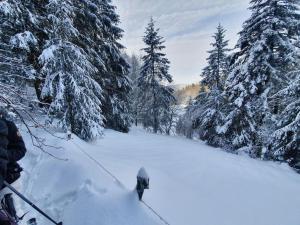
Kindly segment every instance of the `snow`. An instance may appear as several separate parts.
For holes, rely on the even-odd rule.
[[[147,173],[145,168],[143,166],[138,172],[137,177],[142,178],[146,180],[149,180],[150,179],[148,173]]]
[[[28,154],[22,162],[25,171],[21,179],[22,186],[21,191],[54,218],[63,220],[64,225],[153,225],[163,223],[139,201],[134,189],[136,182],[136,173],[143,165],[151,175],[151,188],[145,192],[143,199],[172,225],[255,225],[298,225],[300,214],[300,197],[299,192],[300,176],[286,165],[256,160],[247,157],[230,154],[207,146],[203,143],[178,137],[172,137],[148,133],[138,128],[134,128],[128,135],[110,130],[105,130],[105,136],[94,143],[85,143],[73,135],[71,141],[54,138],[42,130],[35,131],[41,136],[48,139],[48,144],[63,147],[63,149],[47,149],[53,154],[68,161],[54,159],[31,146],[28,135],[23,131],[29,150]],[[105,173],[94,160],[100,163],[121,181],[121,184]],[[49,225],[42,217],[38,216],[38,224]],[[31,209],[21,202],[20,207],[25,211]],[[32,210],[26,219],[36,214]],[[60,137],[66,136],[58,133]]]
[[[26,31],[22,33],[19,33],[13,36],[10,41],[10,44],[14,46],[15,47],[26,50],[29,52],[30,50],[30,46],[35,45],[39,42],[37,40],[31,32],[27,31]]]
[[[52,45],[48,47],[49,48],[44,49],[40,57],[39,56],[39,60],[43,63],[47,62],[51,60],[55,57],[54,54],[55,51],[57,51],[57,45]]]
[[[5,15],[9,15],[13,9],[12,8],[10,4],[6,1],[1,1],[0,4],[0,11]]]
[[[52,217],[56,220],[63,220],[64,225],[121,225],[138,225],[142,224],[149,225],[161,224],[140,203],[134,189],[126,189],[120,184],[111,178],[92,161],[88,158],[78,149],[77,145],[87,149],[92,146],[82,141],[73,135],[74,139],[70,141],[57,139],[44,132],[39,129],[38,134],[49,139],[48,144],[54,146],[59,146],[63,149],[49,149],[52,153],[64,160],[57,160],[41,152],[37,149],[30,145],[30,141],[28,135],[24,134],[25,139],[28,144],[29,150],[26,157],[22,162],[22,166],[25,170],[21,182],[21,192]],[[49,225],[51,224],[23,202],[18,201],[23,212],[30,210],[30,215],[26,216],[26,221],[21,222],[21,225],[25,225],[29,218],[37,216],[38,220],[38,224]],[[58,134],[61,138],[66,135]],[[136,173],[131,174],[134,178]],[[21,210],[18,214],[22,214]]]

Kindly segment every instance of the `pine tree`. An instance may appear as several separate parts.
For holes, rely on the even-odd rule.
[[[188,108],[185,116],[185,120],[192,120],[186,123],[190,126],[188,127],[184,127],[185,132],[188,136],[190,138],[196,135],[201,139],[214,146],[222,146],[222,139],[218,129],[222,123],[224,118],[224,114],[227,105],[223,93],[225,80],[228,74],[228,53],[229,49],[227,48],[228,42],[225,38],[225,30],[220,24],[217,28],[217,32],[213,35],[214,41],[211,45],[214,49],[208,51],[209,55],[207,59],[208,66],[203,69],[202,75],[202,79],[200,83],[201,87],[200,93],[196,99]],[[204,87],[206,87],[206,91]]]
[[[80,30],[86,30],[87,36],[86,34],[88,45],[87,50],[89,54],[94,56],[92,63],[96,66],[99,72],[95,74],[94,79],[99,83],[103,90],[103,99],[102,108],[106,128],[110,128],[124,132],[128,132],[131,121],[129,109],[130,104],[129,100],[130,84],[128,77],[129,67],[121,52],[124,48],[119,42],[123,35],[123,30],[118,27],[120,20],[115,11],[115,6],[111,5],[111,0],[96,0],[92,1],[88,0],[86,1],[78,1],[80,8],[78,20],[80,25]]]
[[[89,60],[89,58],[85,51],[74,43],[78,40],[79,32],[74,25],[74,19],[75,15],[73,1],[51,0],[47,6],[48,13],[48,17],[50,21],[48,34],[51,39],[47,42],[44,50],[39,58],[41,68],[41,72],[45,78],[41,95],[43,99],[50,99],[49,114],[59,119],[59,123],[65,130],[69,130],[86,140],[94,139],[102,134],[103,124],[103,117],[101,113],[101,106],[102,90],[99,84],[93,80],[92,75],[98,72],[94,66]]]
[[[123,31],[118,27],[119,17],[115,12],[115,7],[111,5],[111,0],[76,0],[72,1],[52,0],[47,1],[29,0],[8,0],[0,2],[0,10],[4,11],[0,16],[1,23],[0,28],[3,33],[0,43],[4,42],[8,53],[8,47],[11,60],[17,62],[22,69],[29,69],[26,73],[22,70],[22,76],[26,76],[26,81],[34,85],[38,99],[49,106],[49,113],[53,119],[58,118],[64,128],[69,129],[84,139],[91,139],[100,135],[103,126],[127,132],[130,124],[129,103],[129,97],[130,85],[127,76],[129,68],[121,53],[123,46],[118,42],[122,36]],[[20,77],[19,71],[16,79]]]
[[[194,116],[193,126],[198,132],[199,138],[207,142],[209,144],[215,146],[222,146],[222,141],[221,136],[219,133],[218,128],[222,123],[224,119],[224,114],[226,106],[226,102],[223,94],[224,86],[224,82],[228,75],[228,53],[229,49],[227,47],[229,42],[225,38],[225,29],[220,25],[219,25],[216,32],[213,37],[215,41],[211,44],[213,48],[212,50],[208,51],[209,55],[207,61],[209,65],[203,69],[202,77],[201,86],[205,86],[208,88],[208,92],[205,97],[206,99],[199,107],[203,108],[197,112],[199,114]]]
[[[35,90],[37,99],[41,102],[43,102],[41,95],[42,88],[42,84],[44,79],[41,75],[40,70],[41,69],[39,61],[39,57],[44,49],[45,43],[49,40],[48,31],[49,27],[48,26],[49,22],[47,13],[47,7],[48,1],[32,0],[23,0],[25,11],[25,25],[27,30],[35,36],[36,42],[34,48],[30,48],[30,52],[27,53],[27,61],[34,69],[36,71],[34,79],[32,83],[33,83]]]
[[[228,40],[225,40],[225,30],[220,23],[217,28],[217,32],[213,35],[214,41],[211,45],[213,48],[212,50],[208,51],[209,56],[207,59],[208,66],[203,69],[201,84],[206,87],[210,90],[217,90],[222,91],[224,87],[224,83],[226,78],[227,78],[229,68],[228,55]]]
[[[111,0],[77,0],[73,2],[76,6],[76,16],[74,24],[80,33],[79,44],[88,54],[91,59],[91,63],[97,68],[98,72],[94,74],[93,78],[97,81],[102,88],[102,92],[103,98],[101,106],[104,118],[105,127],[124,132],[128,132],[131,121],[129,109],[129,101],[130,83],[127,76],[128,74],[129,67],[121,52],[124,48],[119,42],[123,34],[123,30],[118,27],[120,20],[115,11],[115,7],[111,4]]]
[[[137,81],[138,77],[139,77],[141,65],[140,65],[141,63],[139,57],[134,54],[130,57],[130,70],[129,75],[128,75],[132,82],[133,81]]]
[[[104,19],[103,23],[104,25],[103,31],[110,31],[103,35],[106,39],[105,43],[102,47],[103,52],[106,57],[105,62],[107,67],[105,75],[108,76],[104,83],[104,93],[105,101],[103,105],[103,110],[106,120],[106,126],[113,129],[123,132],[128,132],[132,120],[131,118],[129,109],[130,105],[129,97],[129,93],[131,89],[129,80],[127,76],[128,74],[129,66],[126,61],[122,56],[121,51],[124,47],[118,42],[123,36],[123,30],[118,27],[119,22],[119,17],[115,11],[115,7],[111,5],[111,0],[102,1],[104,5],[102,13],[104,14]]]
[[[161,130],[161,125],[162,119],[165,115],[170,113],[170,109],[171,105],[175,103],[175,98],[173,95],[173,89],[165,84],[172,83],[172,78],[169,72],[169,61],[166,56],[162,51],[165,47],[163,44],[164,42],[163,38],[158,34],[159,30],[155,28],[155,24],[152,18],[146,29],[145,35],[143,40],[146,46],[146,47],[142,49],[146,54],[142,57],[143,63],[140,75],[138,79],[138,86],[143,92],[142,98],[144,103],[142,115],[142,122],[145,127],[151,127],[155,133]]]
[[[299,149],[300,141],[300,76],[299,70],[294,73],[294,78],[290,80],[289,85],[285,88],[277,93],[273,96],[275,98],[284,99],[285,105],[284,110],[277,116],[279,117],[276,128],[275,132],[273,133],[269,143],[268,150],[266,156],[272,159],[283,161],[287,161],[290,165],[296,167],[300,170],[300,147]]]
[[[272,108],[269,107],[268,96],[272,95],[282,88],[286,81],[285,75],[293,68],[297,60],[294,41],[299,34],[299,16],[296,5],[297,0],[252,0],[250,8],[252,12],[251,17],[244,24],[240,36],[238,44],[239,51],[235,56],[231,72],[226,82],[226,88],[225,92],[229,99],[232,107],[227,115],[224,125],[221,129],[225,136],[225,140],[233,149],[248,152],[251,156],[256,157],[260,156],[266,141],[263,127],[267,124],[271,118]]]
[[[16,109],[23,109],[29,106],[29,99],[24,94],[27,84],[34,78],[35,72],[28,62],[27,56],[37,43],[36,39],[32,33],[26,29],[29,22],[25,23],[28,18],[28,14],[24,5],[24,1],[6,1],[0,2],[0,34],[1,32],[0,41],[0,71],[1,75],[0,80],[0,94],[1,102],[12,106]]]
[[[130,97],[131,111],[132,117],[136,126],[137,126],[140,119],[140,113],[143,105],[143,101],[140,98],[142,90],[138,87],[138,79],[140,72],[141,65],[140,61],[137,56],[133,54],[130,58],[129,56],[130,66],[129,78],[131,79],[131,81],[132,89],[130,93]]]

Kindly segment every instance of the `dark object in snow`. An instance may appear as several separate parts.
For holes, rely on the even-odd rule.
[[[12,193],[8,193],[10,194],[5,194],[2,200],[1,199],[1,203],[2,209],[3,209],[8,213],[13,220],[14,221],[17,223],[19,221],[19,217],[17,215],[16,210],[14,205],[14,201],[12,197]]]
[[[148,175],[145,169],[143,168],[141,168],[138,173],[137,177],[137,181],[136,190],[138,194],[139,198],[139,200],[142,200],[143,194],[145,189],[149,189],[149,180],[150,180]]]
[[[7,125],[4,120],[4,118],[3,120],[0,113],[0,151],[1,151],[5,153],[7,151],[8,141],[8,137],[7,139],[8,133],[8,129]],[[7,166],[8,160],[0,157],[0,189],[1,189],[3,181],[6,175]]]
[[[8,117],[8,114],[6,109],[4,108],[6,107],[0,106],[0,118],[4,118],[3,119]]]
[[[12,196],[12,194],[6,194],[1,201],[0,220],[0,224],[3,225],[17,225],[18,223],[22,218],[20,218],[16,215],[16,211],[14,206],[14,202]]]
[[[13,220],[8,214],[8,213],[3,210],[0,210],[0,224],[3,225],[17,225],[17,223],[13,221]]]
[[[17,162],[25,156],[26,150],[25,144],[21,135],[16,126],[14,122],[9,121],[4,118],[4,114],[0,114],[0,171],[1,181],[5,179],[8,183],[12,183],[20,177],[20,173],[22,169]],[[3,187],[2,181],[0,182],[0,188]]]
[[[58,222],[58,223],[45,213],[29,200],[24,196],[20,193],[13,187],[8,183],[5,181],[4,180],[4,185],[17,195],[28,204],[36,210],[50,221],[55,224],[58,225],[63,225],[63,223],[62,222]]]
[[[16,162],[9,162],[7,165],[7,172],[6,179],[5,179],[8,183],[12,184],[13,183],[20,178],[21,174],[21,173],[23,170],[23,168]]]
[[[32,218],[26,222],[28,223],[26,224],[31,225],[37,225],[36,218]]]
[[[23,219],[27,213],[26,213],[20,217],[17,215],[15,207],[13,198],[12,197],[12,193],[9,193],[4,195],[3,199],[1,199],[1,203],[0,218],[0,225],[6,225],[4,224],[13,225],[18,224],[19,221],[23,220]]]

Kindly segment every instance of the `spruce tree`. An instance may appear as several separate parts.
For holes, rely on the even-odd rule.
[[[218,130],[224,119],[224,114],[226,106],[226,102],[223,94],[224,86],[224,82],[228,75],[228,50],[228,42],[225,38],[225,29],[220,25],[219,25],[216,32],[213,37],[215,41],[210,45],[214,48],[208,52],[209,56],[207,60],[208,66],[203,69],[202,77],[201,86],[205,87],[209,90],[205,97],[205,101],[201,103],[198,107],[202,108],[202,110],[198,110],[197,113],[199,115],[194,115],[193,124],[195,130],[197,130],[200,139],[207,141],[208,144],[215,146],[222,146],[222,140]]]
[[[194,123],[202,112],[204,111],[204,107],[203,107],[207,99],[208,94],[205,87],[201,85],[199,93],[195,99],[190,99],[186,108],[185,109],[185,113],[180,117],[176,127],[176,131],[178,135],[183,135],[190,139],[194,138],[196,134],[195,135],[196,131],[199,135],[200,130],[196,130],[196,126]]]
[[[132,89],[130,93],[130,97],[131,111],[132,117],[136,126],[137,126],[140,119],[140,113],[142,108],[143,102],[141,98],[140,100],[140,96],[142,96],[142,91],[138,86],[138,78],[140,73],[141,63],[137,56],[133,54],[130,58],[129,56],[130,68],[129,77],[131,81]]]
[[[229,68],[228,55],[228,40],[225,40],[225,34],[226,30],[220,24],[217,28],[217,32],[213,35],[214,41],[211,45],[213,49],[208,52],[209,56],[207,59],[208,66],[203,69],[202,76],[201,84],[206,87],[210,90],[217,90],[222,91],[224,87],[224,82],[227,77]]]
[[[48,29],[48,34],[51,39],[47,42],[39,60],[41,67],[41,72],[45,78],[42,89],[41,97],[50,101],[49,111],[49,115],[54,116],[59,119],[59,123],[65,130],[69,130],[86,140],[94,139],[102,134],[103,124],[103,117],[101,113],[101,106],[102,90],[99,84],[92,78],[93,74],[98,73],[97,68],[91,63],[87,54],[82,48],[75,44],[80,35],[74,24],[74,19],[75,15],[73,1],[64,1],[50,0],[47,6],[48,16],[50,21]]]
[[[269,104],[268,97],[282,88],[286,82],[286,74],[295,66],[297,59],[297,52],[293,41],[299,36],[299,16],[296,5],[298,0],[252,0],[250,9],[252,13],[251,17],[244,23],[237,46],[240,51],[235,55],[231,73],[226,81],[226,88],[225,93],[231,103],[229,112],[223,125],[220,130],[224,133],[225,140],[232,149],[243,151],[254,157],[260,156],[266,143],[265,126],[270,123],[272,113],[275,113]]]
[[[129,67],[122,56],[121,51],[124,47],[118,42],[122,36],[123,31],[118,27],[119,18],[110,0],[79,0],[69,1],[53,0],[45,1],[31,0],[0,1],[1,20],[0,29],[2,33],[1,38],[1,47],[5,49],[11,60],[17,63],[22,69],[22,76],[26,76],[25,81],[34,84],[37,97],[45,105],[49,105],[49,113],[52,119],[56,118],[64,128],[69,129],[84,139],[91,139],[100,135],[103,126],[127,132],[130,124],[129,103],[129,97],[130,85],[127,76]],[[15,66],[13,71],[18,74],[15,79],[22,77]],[[87,110],[92,110],[89,114]]]
[[[169,72],[169,67],[170,61],[166,58],[166,54],[161,51],[166,47],[162,44],[164,43],[163,37],[159,36],[159,29],[156,29],[152,18],[146,29],[145,35],[143,39],[146,47],[142,49],[146,54],[142,57],[143,63],[140,75],[138,79],[138,84],[139,88],[143,91],[143,95],[141,97],[143,100],[142,123],[146,128],[150,126],[155,134],[159,131],[162,131],[161,127],[162,119],[165,115],[170,113],[170,109],[171,105],[175,103],[175,98],[173,95],[173,89],[166,85],[172,82],[172,78]]]
[[[285,105],[284,110],[277,116],[279,117],[276,128],[275,132],[273,133],[268,146],[268,150],[266,154],[266,157],[273,159],[282,161],[286,161],[292,166],[296,167],[300,169],[300,112],[300,77],[299,70],[293,74],[295,75],[294,79],[291,79],[289,85],[285,88],[274,95],[273,97],[284,99]]]
[[[202,87],[198,96],[188,108],[185,116],[184,116],[187,125],[182,128],[184,128],[184,132],[190,138],[195,135],[209,144],[215,146],[222,146],[222,139],[218,130],[224,119],[224,113],[227,107],[224,95],[223,94],[225,80],[228,74],[229,65],[228,60],[228,42],[225,38],[225,30],[220,24],[217,28],[217,32],[213,35],[214,41],[211,45],[213,50],[208,51],[209,55],[207,59],[208,64],[203,70],[202,75],[202,79],[200,83],[201,87]],[[188,123],[186,120],[191,120]]]
[[[120,20],[115,11],[115,7],[111,4],[111,0],[85,0],[87,1],[76,0],[74,3],[76,7],[76,16],[74,20],[74,26],[78,29],[80,36],[78,43],[88,54],[91,59],[91,63],[97,68],[98,72],[94,73],[93,77],[99,84],[102,88],[102,93],[103,97],[101,107],[104,118],[105,127],[124,132],[128,132],[131,121],[129,109],[130,104],[129,101],[130,83],[127,76],[129,71],[129,67],[121,52],[124,48],[119,42],[123,35],[123,30],[118,27]]]
[[[141,63],[139,57],[134,54],[130,57],[129,61],[130,67],[129,75],[128,75],[132,82],[137,81],[138,77],[139,77],[141,65],[140,65]]]
[[[1,102],[15,107],[15,109],[23,109],[29,106],[29,100],[25,94],[26,87],[31,80],[34,79],[35,73],[34,69],[29,65],[27,55],[35,48],[37,41],[33,34],[27,29],[30,24],[28,20],[28,13],[24,5],[24,2],[19,0],[13,1],[8,0],[0,2],[0,34],[1,32],[0,41],[0,94]]]

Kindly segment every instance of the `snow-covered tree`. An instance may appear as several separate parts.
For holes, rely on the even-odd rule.
[[[216,146],[222,146],[222,139],[217,128],[222,124],[224,117],[224,113],[227,107],[226,100],[223,94],[225,78],[227,78],[228,72],[228,42],[225,38],[225,30],[220,24],[217,28],[217,32],[213,35],[214,41],[211,45],[213,50],[208,51],[209,55],[207,59],[208,64],[203,70],[200,84],[202,88],[198,96],[187,109],[186,115],[182,117],[186,122],[186,124],[183,128],[183,132],[190,138],[196,135],[201,139],[208,142],[208,144]],[[182,132],[178,128],[178,132]],[[190,119],[190,122],[186,121]]]
[[[90,140],[97,137],[102,134],[103,124],[103,117],[101,113],[101,106],[102,90],[99,84],[93,78],[93,74],[98,72],[97,68],[91,63],[87,54],[82,48],[75,44],[79,37],[79,32],[74,25],[74,19],[75,15],[73,1],[51,0],[47,6],[49,21],[50,19],[48,34],[51,39],[47,42],[39,60],[41,67],[41,72],[45,80],[43,84],[41,96],[49,101],[49,114],[59,119],[59,124],[64,128],[73,132],[83,139]]]
[[[162,132],[168,135],[174,134],[176,132],[177,124],[179,120],[179,115],[181,110],[180,106],[173,104],[175,105],[170,106],[168,113],[163,114],[161,122],[161,128]]]
[[[139,77],[141,65],[140,58],[134,54],[130,57],[129,61],[130,69],[130,70],[128,75],[132,82],[133,81],[137,81],[138,77]]]
[[[129,56],[128,59],[130,67],[129,77],[131,81],[132,89],[130,93],[130,99],[131,109],[132,119],[133,119],[136,126],[137,126],[140,119],[139,117],[143,105],[143,101],[140,98],[142,90],[138,87],[138,79],[140,72],[141,64],[140,60],[137,56],[133,54],[130,58]]]
[[[170,113],[171,105],[175,103],[175,98],[173,95],[173,89],[166,85],[172,82],[172,78],[169,72],[169,61],[166,57],[166,54],[161,51],[166,47],[162,44],[164,43],[163,37],[159,36],[159,29],[156,29],[152,18],[146,29],[145,35],[143,39],[146,47],[142,49],[146,54],[142,57],[143,63],[138,81],[138,85],[142,92],[142,96],[140,96],[143,100],[142,120],[142,124],[146,127],[151,127],[155,133],[161,130],[161,125],[162,119],[165,115]]]
[[[129,101],[130,83],[127,76],[129,67],[121,51],[124,47],[119,42],[123,34],[123,30],[118,27],[120,21],[119,17],[116,13],[115,8],[111,3],[111,0],[77,0],[73,2],[77,7],[76,12],[75,25],[80,33],[80,43],[91,58],[92,64],[97,68],[98,72],[94,74],[93,78],[99,83],[103,91],[102,93],[103,97],[101,108],[105,118],[104,122],[106,127],[125,132],[129,130],[131,119],[129,109],[130,104]]]
[[[209,56],[207,59],[208,66],[203,69],[202,76],[201,84],[206,87],[210,90],[217,90],[222,91],[224,87],[224,82],[227,77],[229,68],[228,55],[228,40],[225,40],[225,34],[226,30],[220,24],[217,28],[217,32],[213,35],[214,41],[211,45],[213,50],[208,51]]]
[[[205,87],[201,86],[198,94],[195,99],[190,99],[190,100],[185,108],[185,113],[179,117],[176,128],[176,133],[180,135],[186,136],[188,138],[192,139],[195,135],[195,131],[193,122],[195,121],[198,116],[203,110],[203,106],[206,100],[207,96],[207,92],[205,89]]]
[[[300,141],[300,75],[299,71],[294,73],[294,79],[291,79],[289,85],[285,88],[274,95],[273,98],[279,98],[283,100],[285,106],[283,111],[278,114],[278,120],[275,132],[272,134],[272,138],[270,139],[267,152],[265,157],[282,161],[286,161],[292,166],[294,166],[300,169],[300,147],[299,149]]]
[[[296,5],[300,2],[296,0],[252,0],[250,9],[252,13],[251,17],[244,23],[238,43],[239,52],[235,55],[231,73],[226,81],[226,88],[225,92],[231,103],[231,109],[226,118],[224,124],[220,129],[223,133],[226,141],[233,149],[245,151],[254,157],[260,156],[264,145],[266,142],[263,128],[271,118],[272,109],[269,106],[268,97],[281,89],[285,85],[287,80],[286,76],[290,70],[294,67],[298,59],[298,51],[294,44],[299,35],[299,14]]]
[[[0,29],[2,34],[0,38],[1,48],[6,51],[6,61],[8,57],[13,62],[17,62],[18,68],[13,63],[13,71],[17,76],[12,77],[19,82],[28,82],[35,87],[37,98],[48,106],[50,116],[59,119],[64,128],[70,129],[84,139],[91,139],[101,134],[103,126],[127,132],[131,121],[129,111],[129,97],[130,85],[127,76],[129,68],[121,53],[123,46],[118,42],[122,36],[123,31],[118,27],[119,17],[115,11],[115,7],[111,5],[111,0],[69,0],[65,1],[59,0],[40,1],[36,0],[6,0],[0,2],[1,20]],[[1,67],[7,73],[8,69],[2,62]],[[10,75],[11,83],[16,84]],[[3,80],[9,76],[1,76]]]
[[[9,1],[1,1],[0,5],[0,71],[1,75],[0,80],[0,94],[1,102],[17,109],[22,109],[27,108],[30,103],[28,98],[24,93],[26,90],[26,85],[34,78],[35,72],[28,62],[27,56],[33,48],[34,49],[37,42],[35,37],[30,31],[26,30],[28,22],[26,23],[26,19],[29,17],[23,1]]]
[[[224,82],[228,75],[228,42],[225,38],[225,29],[220,25],[219,25],[216,32],[213,37],[215,41],[210,45],[214,48],[208,52],[210,56],[207,58],[208,66],[204,68],[202,75],[201,85],[208,88],[208,92],[205,97],[205,101],[198,105],[202,110],[197,110],[197,115],[194,115],[193,124],[193,128],[198,132],[199,138],[205,141],[209,144],[215,146],[222,146],[222,140],[219,133],[218,128],[222,123],[224,118],[224,113],[226,109],[227,105],[223,94],[224,86]],[[203,96],[203,93],[199,94]]]

